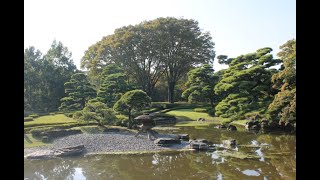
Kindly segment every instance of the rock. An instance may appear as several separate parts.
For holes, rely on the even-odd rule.
[[[198,118],[197,121],[205,121],[205,118]]]
[[[209,147],[207,143],[197,142],[191,142],[190,144],[190,148],[200,150],[207,150]]]
[[[189,135],[187,134],[178,134],[178,138],[182,140],[189,140]]]
[[[256,131],[260,130],[261,126],[260,124],[256,124],[252,126],[249,130],[256,130]]]
[[[194,149],[203,150],[207,150],[209,147],[207,143],[210,143],[205,139],[196,139],[194,140],[189,140],[189,144],[190,148]]]
[[[29,154],[25,156],[28,159],[46,159],[54,157],[54,151],[50,150],[40,150]]]
[[[232,140],[223,140],[222,142],[225,147],[227,147],[236,146],[237,144],[236,140],[234,139],[230,139]]]
[[[80,145],[76,146],[72,146],[59,149],[58,149],[54,151],[54,155],[60,157],[71,156],[78,155],[83,153],[85,149],[84,145]]]
[[[41,138],[42,142],[46,143],[50,141],[49,137],[45,136],[41,136],[43,137]]]
[[[83,153],[85,149],[84,145],[77,145],[79,146],[74,146],[66,147],[58,149],[52,150],[39,150],[35,152],[29,154],[25,156],[28,159],[45,159],[57,157],[62,157],[69,156],[78,155]]]
[[[230,131],[236,131],[237,130],[236,126],[233,125],[229,125],[227,129]]]
[[[214,127],[218,129],[226,128],[226,126],[224,125],[218,125]]]
[[[180,139],[168,138],[159,138],[155,140],[154,139],[154,143],[157,145],[162,146],[169,146],[175,144],[181,144],[181,140]]]

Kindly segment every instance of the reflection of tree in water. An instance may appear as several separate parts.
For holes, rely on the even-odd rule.
[[[295,159],[296,153],[296,137],[292,135],[276,135],[278,136],[270,135],[261,135],[257,140],[262,143],[267,143],[271,145],[270,147],[265,150],[265,155],[270,156],[272,157],[266,161],[271,163],[276,169],[276,171],[280,173],[286,178],[291,179],[295,179],[296,175],[296,157]]]
[[[52,159],[50,160],[25,160],[24,165],[24,176],[25,178],[34,179],[48,179],[48,180],[52,179],[56,180],[57,179],[72,180],[75,172],[75,169],[76,165],[74,160],[70,159]]]

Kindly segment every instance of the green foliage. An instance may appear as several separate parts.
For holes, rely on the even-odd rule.
[[[41,52],[33,47],[25,48],[24,57],[24,98],[25,110],[37,112],[50,112],[58,110],[60,103],[60,99],[65,96],[64,87],[64,83],[68,81],[73,73],[76,71],[76,67],[73,63],[71,58],[71,54],[66,46],[65,48],[61,42],[53,41],[51,47],[43,57]]]
[[[282,70],[272,76],[273,87],[281,91],[276,95],[273,101],[268,108],[268,114],[272,121],[291,122],[296,122],[296,39],[291,40],[287,41],[284,45],[280,46],[281,51],[278,54],[278,55],[283,63]]]
[[[127,78],[123,72],[118,66],[114,64],[109,64],[111,65],[106,66],[103,71],[101,77],[102,75],[103,82],[100,89],[97,94],[97,100],[98,100],[104,103],[109,107],[113,107],[114,103],[119,100],[124,93],[131,89],[131,86],[126,82]]]
[[[200,112],[207,113],[209,111],[207,109],[203,108],[196,108],[192,110],[195,112]]]
[[[125,74],[130,76],[129,78],[138,84],[138,87],[145,91],[150,96],[154,95],[156,85],[160,79],[165,77],[169,92],[169,101],[173,104],[174,95],[173,97],[175,87],[178,81],[195,65],[212,62],[214,58],[215,54],[213,50],[214,44],[209,33],[203,33],[198,26],[198,22],[191,19],[186,19],[169,17],[167,18],[159,18],[149,21],[145,21],[136,25],[131,25],[116,29],[114,34],[106,36],[100,41],[89,47],[85,54],[81,60],[81,67],[89,69],[89,75],[93,81],[97,81],[105,64],[109,64],[114,63],[120,66],[124,70]]]
[[[65,89],[65,92],[68,96],[61,99],[61,105],[58,110],[65,111],[70,111],[79,110],[83,109],[87,101],[95,97],[96,93],[97,92],[93,89],[84,73],[77,73],[72,75],[70,81],[65,83],[64,85]]]
[[[125,93],[114,105],[113,109],[118,112],[124,113],[124,114],[129,116],[129,128],[131,128],[131,122],[133,111],[141,111],[146,107],[150,105],[151,101],[151,99],[144,91],[140,90],[133,90]]]
[[[107,107],[106,105],[100,102],[95,102],[93,103],[87,103],[85,108],[81,111],[78,111],[74,113],[74,118],[79,120],[90,121],[95,121],[100,125],[109,124],[107,125],[113,124],[114,121],[116,121],[116,117],[112,109]]]
[[[229,68],[223,71],[221,80],[219,82],[214,88],[216,94],[223,97],[223,98],[215,108],[215,115],[225,118],[229,118],[233,120],[243,119],[245,114],[254,111],[261,111],[262,114],[271,102],[273,97],[276,92],[272,89],[271,78],[275,70],[269,68],[281,62],[278,60],[273,58],[271,54],[268,54],[273,50],[270,48],[263,48],[258,50],[254,53],[239,56],[228,61]]]

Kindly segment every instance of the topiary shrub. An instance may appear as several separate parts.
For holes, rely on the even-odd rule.
[[[215,110],[211,108],[209,108],[208,110],[207,108],[207,113],[212,116],[215,116]]]
[[[32,117],[25,117],[24,119],[24,123],[25,122],[33,121],[35,119]]]
[[[194,108],[193,111],[196,112],[206,113],[207,111],[207,109],[203,108]]]
[[[31,133],[33,137],[41,137],[41,133],[54,129],[51,127],[47,127],[49,128],[44,128],[34,129],[30,130],[30,134]]]
[[[48,143],[50,140],[48,136],[42,136],[41,141],[45,143]]]
[[[55,115],[55,113],[53,112],[51,113],[48,114],[50,115]]]
[[[119,126],[126,126],[123,124],[126,124],[128,120],[128,117],[124,115],[116,115],[116,120],[114,124],[114,125]]]

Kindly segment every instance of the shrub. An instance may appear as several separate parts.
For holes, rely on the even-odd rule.
[[[40,137],[42,132],[44,132],[54,129],[52,127],[48,127],[46,128],[39,128],[30,130],[30,134],[31,133],[33,137]]]
[[[261,116],[259,112],[251,112],[247,113],[244,115],[245,119],[250,120],[254,120],[252,119],[257,120],[258,120],[262,117]]]
[[[54,111],[53,113],[49,113],[49,115],[55,115]]]
[[[75,111],[77,112],[73,113],[73,119],[78,119],[79,121],[82,117],[83,116],[82,111]]]
[[[211,108],[210,108],[208,109],[207,110],[208,114],[212,116],[215,116],[215,110]]]
[[[73,113],[64,113],[64,115],[70,118],[73,118]]]
[[[162,113],[158,113],[154,116],[156,117],[160,117],[171,118],[175,118],[175,116],[168,114]]]
[[[24,123],[25,122],[33,121],[33,117],[25,117],[24,119]]]
[[[42,138],[42,142],[47,143],[49,142],[49,137],[47,136],[42,136],[41,140]]]
[[[206,113],[207,111],[207,109],[201,108],[194,108],[193,111],[195,112],[199,112]]]
[[[119,126],[125,126],[124,123],[125,125],[128,121],[128,117],[124,115],[116,115],[116,122],[115,120],[114,125]]]
[[[144,113],[149,113],[147,114],[155,112],[160,110],[160,108],[152,108],[147,110],[141,111]]]
[[[39,116],[38,114],[32,114],[30,115],[29,116],[29,117],[36,118],[40,117]]]

